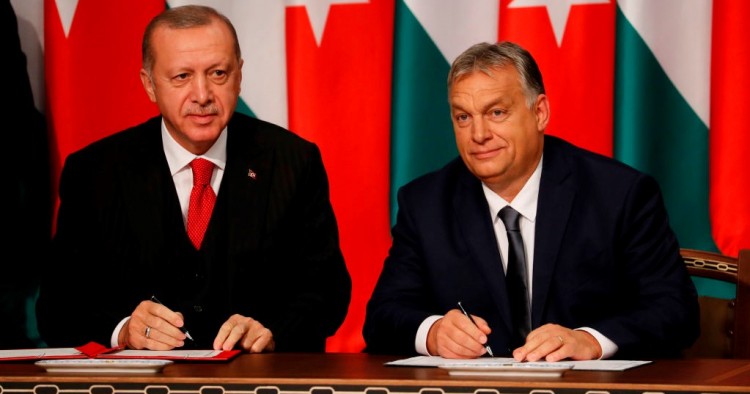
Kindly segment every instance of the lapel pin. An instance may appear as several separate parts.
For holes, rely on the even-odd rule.
[[[250,178],[254,180],[255,180],[257,176],[256,172],[255,172],[251,169],[249,169],[247,175]]]

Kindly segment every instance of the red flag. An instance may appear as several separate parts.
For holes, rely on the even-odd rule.
[[[709,140],[710,202],[710,210],[712,233],[717,246],[721,252],[727,255],[737,256],[741,248],[750,248],[750,205],[747,200],[750,193],[750,173],[747,169],[747,153],[750,148],[750,133],[746,132],[744,102],[741,98],[750,84],[750,44],[744,36],[744,25],[750,12],[750,2],[743,0],[723,0],[713,2],[713,17],[711,80],[711,114]]]
[[[613,101],[614,79],[615,2],[596,0],[552,1],[546,6],[534,5],[537,1],[501,0],[499,39],[513,41],[524,47],[533,54],[543,74],[545,85],[551,104],[551,119],[546,133],[561,137],[577,145],[609,156],[613,155]]]
[[[331,184],[331,198],[338,221],[342,248],[353,282],[352,300],[345,322],[326,347],[328,351],[358,352],[365,348],[361,330],[364,321],[365,307],[381,269],[390,244],[388,195],[389,191],[389,150],[391,66],[394,0],[373,0],[369,2],[340,1],[330,7],[323,35],[318,46],[305,7],[288,7],[286,23],[290,129],[320,145]]]
[[[149,100],[142,87],[139,76],[141,65],[140,49],[143,31],[150,19],[166,7],[163,0],[141,0],[125,2],[116,2],[92,0],[80,0],[76,3],[44,0],[45,30],[45,69],[47,96],[46,113],[50,127],[53,175],[55,185],[64,160],[68,154],[100,138],[141,122],[150,116],[157,115],[158,109]]]

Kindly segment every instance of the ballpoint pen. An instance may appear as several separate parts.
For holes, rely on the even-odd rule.
[[[179,328],[186,336],[189,340],[194,341],[194,340],[186,328],[184,326]],[[151,300],[152,301],[158,304],[165,305],[159,301],[156,297],[157,296],[152,295]]]
[[[462,305],[461,301],[458,301],[458,306],[464,315],[469,318],[472,323],[476,326],[478,326],[476,322],[472,317],[464,308]],[[485,348],[488,354],[492,357],[494,357],[494,355],[489,345],[485,345]]]

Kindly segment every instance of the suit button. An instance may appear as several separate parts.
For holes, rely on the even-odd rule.
[[[202,306],[198,305],[194,305],[193,307],[195,312],[202,312],[203,310]]]

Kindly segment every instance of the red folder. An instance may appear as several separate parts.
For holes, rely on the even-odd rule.
[[[151,359],[197,361],[229,361],[242,351],[237,349],[227,351],[217,350],[185,350],[177,349],[166,351],[124,349],[119,347],[109,348],[95,342],[91,342],[75,348],[47,348],[0,350],[0,361],[41,360],[70,359]]]

